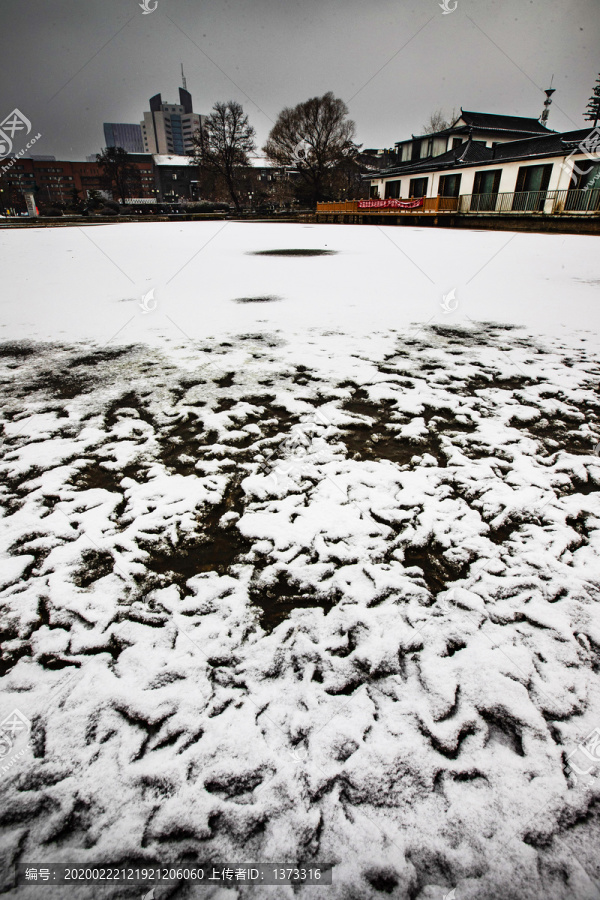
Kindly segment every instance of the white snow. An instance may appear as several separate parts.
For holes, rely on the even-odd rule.
[[[598,363],[598,258],[596,237],[393,228],[204,222],[0,231],[3,271],[0,383],[4,436],[0,570],[4,675],[1,720],[16,708],[31,720],[30,751],[2,777],[3,872],[16,861],[97,862],[334,862],[332,898],[410,897],[419,900],[507,897],[590,898],[599,896],[596,807],[600,798],[599,753],[577,749],[600,724],[600,367]],[[294,897],[293,888],[235,888],[229,897]],[[326,256],[257,256],[258,250],[335,250]],[[565,762],[574,750],[591,772],[584,778]],[[439,304],[454,287],[459,308],[446,315]],[[92,887],[69,890],[72,897],[95,897]],[[33,896],[37,888],[21,887],[15,897]],[[158,306],[143,308],[151,287]]]

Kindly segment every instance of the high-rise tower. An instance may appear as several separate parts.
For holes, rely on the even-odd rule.
[[[144,113],[144,119],[141,123],[142,139],[145,153],[171,155],[189,155],[194,152],[193,135],[202,127],[205,116],[193,112],[192,96],[187,89],[182,63],[181,69],[183,86],[179,88],[179,104],[162,103],[161,93],[150,98],[150,110]]]

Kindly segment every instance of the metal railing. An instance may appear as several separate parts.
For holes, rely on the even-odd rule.
[[[424,198],[423,205],[415,209],[397,208],[368,210],[359,208],[359,201],[331,202],[318,202],[317,213],[357,213],[369,215],[418,215],[442,212],[448,213],[456,211],[461,214],[588,214],[600,214],[600,186],[588,190],[577,189],[464,194],[457,198],[447,197]]]
[[[460,196],[459,213],[520,213],[561,214],[566,213],[589,214],[600,214],[600,187],[590,190],[578,189],[492,193],[466,194]]]

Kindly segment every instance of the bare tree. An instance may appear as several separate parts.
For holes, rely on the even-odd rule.
[[[118,196],[124,205],[125,199],[139,193],[141,189],[141,175],[139,169],[132,161],[127,151],[120,147],[108,147],[100,154],[96,154],[97,163],[102,170],[101,183],[103,188]]]
[[[337,200],[348,200],[367,199],[369,195],[369,184],[365,177],[369,170],[359,155],[358,157],[347,157],[340,165],[335,168],[331,181],[332,195]]]
[[[422,126],[422,134],[432,134],[443,130],[451,126],[457,117],[456,111],[454,108],[448,118],[447,118],[443,110],[440,108],[431,113],[428,123]]]
[[[331,91],[322,96],[313,98],[292,108],[286,108],[280,113],[263,149],[268,158],[280,166],[293,166],[301,177],[298,194],[313,206],[319,200],[328,198],[332,191],[336,170],[347,162],[349,156],[357,152],[359,148],[354,142],[355,123],[348,118],[348,108],[342,100],[334,97]]]
[[[206,120],[203,128],[194,136],[195,154],[199,166],[215,176],[217,182],[221,179],[225,184],[236,209],[240,211],[240,183],[249,164],[248,155],[255,151],[255,129],[249,124],[249,120],[242,107],[237,101],[230,100],[226,103],[220,102],[215,103],[213,110]]]
[[[279,208],[291,206],[292,202],[295,198],[295,193],[292,182],[286,176],[281,176],[275,178],[271,183],[268,191],[270,201]]]

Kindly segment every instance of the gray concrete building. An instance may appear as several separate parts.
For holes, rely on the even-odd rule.
[[[192,101],[192,95],[184,88],[179,88],[179,104],[163,103],[161,94],[157,94],[150,99],[150,110],[144,113],[144,118],[141,124],[141,129],[144,153],[167,155],[190,155],[193,151],[193,135],[201,128],[205,117],[193,112]]]

